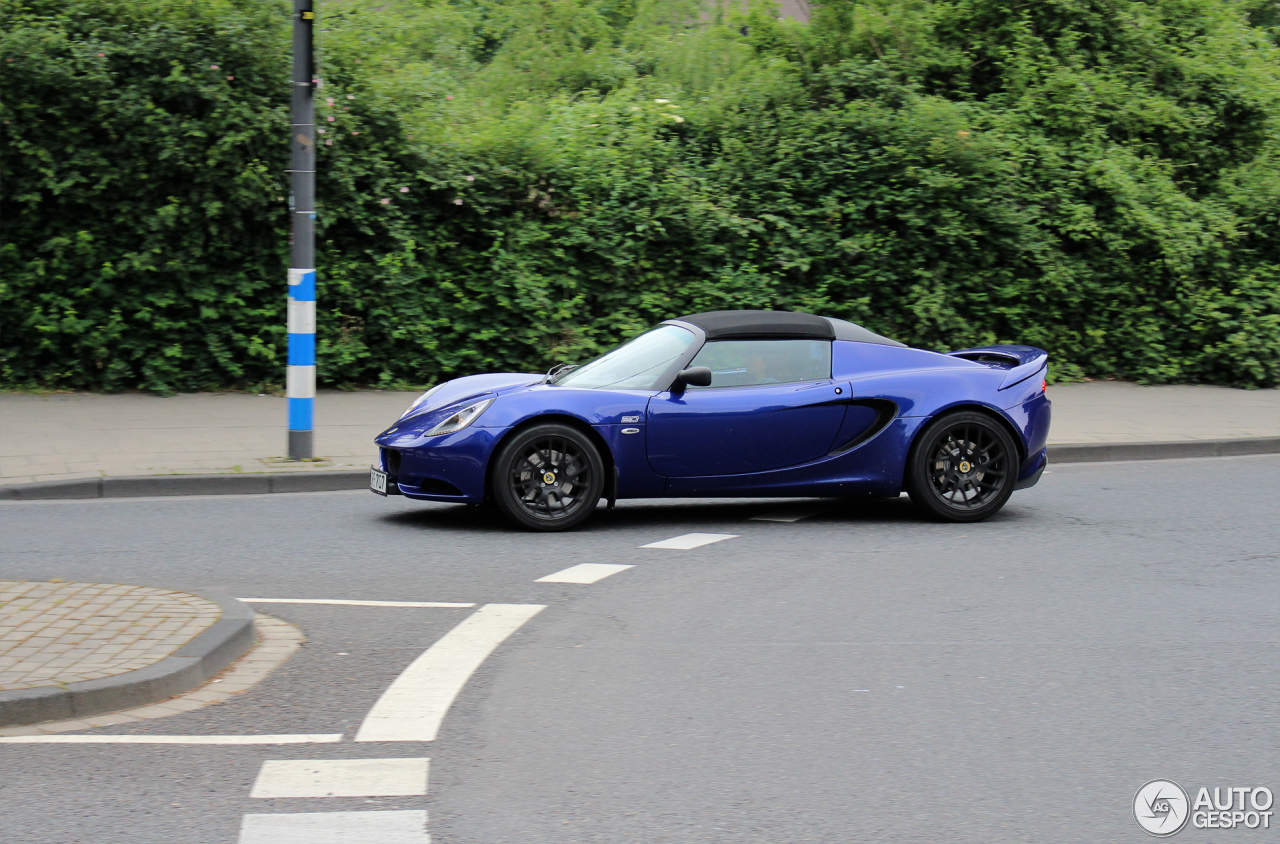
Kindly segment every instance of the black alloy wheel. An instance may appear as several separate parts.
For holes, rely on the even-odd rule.
[[[491,481],[495,503],[509,519],[528,529],[543,531],[565,530],[579,524],[594,511],[603,493],[604,483],[604,463],[597,448],[586,434],[568,425],[549,423],[535,426],[520,432],[502,446],[494,459]]]
[[[917,438],[907,465],[906,486],[913,503],[933,516],[951,522],[975,522],[991,516],[1005,504],[1013,491],[1019,466],[1018,452],[1011,437],[999,422],[980,412],[959,411],[935,419]]]

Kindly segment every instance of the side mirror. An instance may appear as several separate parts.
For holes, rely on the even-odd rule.
[[[704,387],[711,386],[713,378],[713,372],[707,366],[697,366],[680,371],[677,375],[673,387],[673,391],[680,391],[686,386],[693,386]]]

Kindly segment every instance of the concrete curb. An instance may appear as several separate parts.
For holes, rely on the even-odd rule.
[[[352,471],[244,474],[166,475],[96,478],[0,486],[0,500],[40,500],[202,495],[236,495],[350,490],[368,488],[369,470]]]
[[[1195,440],[1168,442],[1100,443],[1050,445],[1049,450],[1049,462],[1058,464],[1067,463],[1150,460],[1207,457],[1222,457],[1280,453],[1280,437],[1258,437],[1212,440]]]
[[[19,501],[197,495],[233,495],[331,491],[367,489],[369,481],[368,470],[332,472],[139,476],[58,481],[0,486],[0,500]],[[1150,460],[1201,457],[1218,457],[1280,453],[1280,436],[1163,442],[1058,444],[1049,447],[1050,463],[1060,463]]]
[[[199,593],[189,593],[218,604],[223,611],[220,619],[170,656],[146,668],[100,679],[63,685],[0,692],[0,726],[22,726],[46,721],[78,718],[160,702],[198,687],[249,651],[255,643],[252,608],[233,598]]]

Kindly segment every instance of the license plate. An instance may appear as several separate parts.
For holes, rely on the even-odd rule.
[[[386,473],[371,467],[370,472],[370,489],[377,494],[387,496],[387,487],[388,477]]]

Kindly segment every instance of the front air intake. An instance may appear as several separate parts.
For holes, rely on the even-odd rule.
[[[401,464],[401,454],[397,451],[390,449],[383,448],[381,451],[383,464],[384,468],[390,477],[394,478],[398,476]]]
[[[448,496],[462,496],[462,492],[455,486],[443,480],[428,478],[424,478],[419,487],[420,491],[425,494]]]

